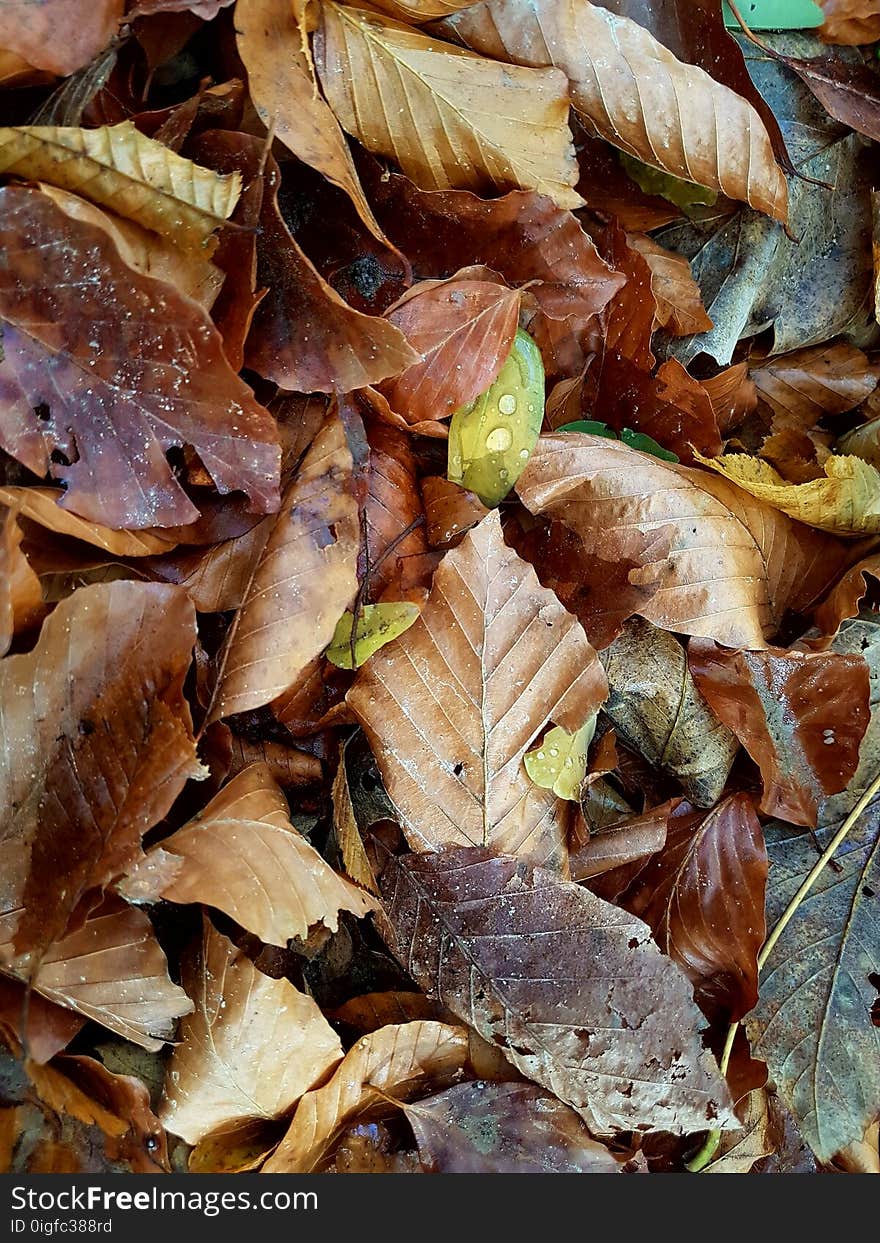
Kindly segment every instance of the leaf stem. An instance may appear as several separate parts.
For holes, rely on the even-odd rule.
[[[758,973],[763,969],[785,929],[837,850],[873,799],[880,791],[880,771],[865,790],[789,902],[764,944],[757,960]],[[692,1174],[702,1171],[713,1158],[720,1142],[721,1132],[713,1129],[695,1156],[685,1165]],[[719,1065],[720,1073],[726,1076],[739,1021],[730,1024]]]

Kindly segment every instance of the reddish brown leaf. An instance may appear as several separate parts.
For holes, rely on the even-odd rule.
[[[111,41],[123,13],[124,0],[90,0],[85,8],[74,0],[8,0],[0,8],[0,47],[21,57],[29,64],[57,75],[70,75],[86,65]]]
[[[468,530],[483,519],[488,511],[476,494],[469,491],[441,476],[428,476],[421,481],[421,491],[424,504],[428,541],[432,547],[440,548],[453,543]]]
[[[693,277],[687,259],[663,247],[644,234],[631,232],[627,237],[628,244],[644,257],[651,271],[651,289],[656,305],[656,325],[665,327],[672,336],[684,336],[710,330],[713,325],[703,306],[700,290]]]
[[[760,397],[773,409],[775,430],[790,427],[808,431],[825,414],[842,414],[854,408],[869,397],[877,386],[880,365],[871,364],[864,353],[847,342],[839,342],[829,345],[820,345],[767,359],[751,367],[750,374]]]
[[[757,401],[756,385],[749,377],[748,362],[742,362],[722,370],[715,376],[700,381],[709,396],[722,438],[742,423],[755,408]]]
[[[369,572],[369,599],[422,601],[433,572],[433,560],[428,556],[423,509],[417,481],[417,472],[409,434],[371,418],[366,425],[370,451],[367,479],[367,495],[364,505]],[[400,538],[411,527],[409,534]]]
[[[708,1121],[726,1128],[732,1120],[725,1087],[698,1036],[703,1022],[691,998],[691,987],[677,966],[659,953],[646,925],[579,887],[516,859],[480,848],[389,857],[381,882],[387,905],[387,926],[382,929],[414,978],[504,1051],[515,1066],[579,1112],[595,1135],[631,1129],[686,1132],[703,1128]]]
[[[880,4],[875,0],[817,0],[825,15],[825,21],[819,33],[827,42],[848,45],[857,45],[871,43],[880,38]]]
[[[137,273],[122,262],[109,236],[97,227],[73,220],[39,191],[11,185],[0,190],[0,243],[7,260],[0,272],[0,314],[4,319],[4,360],[0,366],[0,438],[5,449],[40,476],[50,469],[69,486],[63,503],[87,519],[118,527],[168,526],[193,521],[199,513],[178,484],[164,454],[173,445],[193,444],[220,491],[243,489],[262,513],[276,508],[279,452],[274,421],[225,361],[220,337],[201,308],[166,284]],[[35,406],[48,409],[47,419],[36,418]]]
[[[863,657],[833,652],[816,654],[773,648],[758,652],[732,651],[706,640],[691,640],[688,657],[691,672],[714,713],[734,732],[761,770],[764,788],[759,810],[797,824],[816,826],[819,799],[844,790],[858,767],[859,746],[870,719],[868,667]]]
[[[24,984],[0,976],[0,1029],[27,1048],[28,1057],[40,1065],[48,1062],[66,1047],[86,1022],[85,1018],[71,1011],[48,1001],[36,993],[32,993],[27,1004],[27,1041],[22,1040],[22,1020],[25,1013],[24,996]]]
[[[671,814],[665,847],[647,862],[620,900],[622,906],[647,921],[661,949],[680,964],[694,984],[698,1001],[707,1013],[721,1009],[737,1020],[754,1007],[758,994],[757,955],[765,938],[764,897],[768,866],[761,827],[748,794],[734,794],[707,812],[691,813],[686,804]]]
[[[419,360],[401,332],[388,321],[352,310],[324,280],[293,238],[278,208],[279,168],[270,156],[266,166],[266,182],[260,226],[258,282],[269,290],[256,309],[246,348],[246,365],[288,390],[300,392],[344,392],[370,385],[395,375]],[[263,144],[253,138],[254,149],[259,159]]]
[[[671,800],[634,817],[622,819],[598,832],[591,832],[588,841],[570,854],[572,878],[579,881],[590,881],[590,890],[609,901],[615,900],[645,865],[646,860],[663,848],[667,837],[667,822],[677,800]]]
[[[16,633],[30,628],[41,621],[45,611],[40,582],[21,549],[22,533],[15,511],[0,503],[0,656],[5,655]]]
[[[474,399],[492,384],[512,347],[518,322],[520,294],[502,285],[481,280],[454,279],[417,284],[386,313],[386,318],[398,328],[422,358],[382,389],[393,409],[402,414],[411,423],[450,416],[458,407]]]
[[[814,624],[820,631],[824,641],[815,641],[813,645],[821,647],[827,646],[836,634],[842,622],[857,615],[861,602],[868,590],[868,578],[880,583],[880,555],[875,554],[864,559],[847,571],[815,611],[813,618]]]
[[[163,585],[122,582],[82,589],[59,605],[44,625],[36,648],[30,654],[8,657],[0,667],[0,703],[5,727],[0,759],[0,805],[3,811],[0,941],[13,941],[20,969],[39,961],[40,952],[62,933],[75,906],[88,890],[102,887],[139,854],[141,835],[165,815],[187,779],[204,775],[195,754],[189,709],[181,693],[195,636],[195,614],[184,593]]]

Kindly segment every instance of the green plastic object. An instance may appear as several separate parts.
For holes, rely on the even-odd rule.
[[[823,23],[822,9],[812,0],[737,0],[737,6],[743,18],[752,30],[778,30],[815,28]],[[727,27],[733,30],[740,30],[739,24],[726,3],[723,6],[724,20]]]

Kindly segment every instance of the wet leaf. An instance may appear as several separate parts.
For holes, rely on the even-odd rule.
[[[684,336],[710,330],[713,325],[703,307],[699,288],[694,280],[687,259],[664,248],[644,234],[629,234],[628,241],[646,260],[651,271],[651,288],[656,304],[656,325],[667,329],[673,336]]]
[[[260,973],[250,961],[205,920],[203,936],[190,957],[185,978],[195,1002],[195,1011],[183,1024],[180,1041],[169,1062],[160,1116],[168,1131],[193,1144],[221,1127],[251,1119],[280,1117],[342,1059],[342,1047],[314,1001],[285,980],[274,980]]]
[[[332,641],[326,652],[326,658],[339,668],[348,669],[359,668],[377,651],[396,638],[411,626],[419,616],[420,611],[417,605],[405,602],[400,603],[387,602],[373,605],[365,605],[359,610],[356,628],[354,614],[349,611],[344,613],[337,624]]]
[[[0,17],[0,47],[17,55],[32,65],[58,75],[69,75],[87,65],[109,42],[115,33],[124,9],[123,0],[93,0],[85,11],[79,6],[74,7],[69,0],[8,0]]]
[[[6,654],[16,634],[40,623],[45,612],[40,582],[21,549],[22,532],[18,524],[16,511],[0,503],[0,656]]]
[[[549,730],[538,747],[526,753],[524,763],[529,777],[541,788],[552,790],[559,798],[578,801],[587,770],[587,754],[596,729],[595,716],[573,734],[557,726]]]
[[[503,541],[499,519],[494,513],[477,526],[439,565],[427,604],[413,627],[384,648],[362,669],[347,699],[369,738],[385,784],[413,849],[434,850],[446,845],[480,843],[565,869],[564,823],[555,797],[532,784],[521,765],[527,748],[550,720],[573,732],[580,728],[601,703],[607,687],[599,663],[577,622]]]

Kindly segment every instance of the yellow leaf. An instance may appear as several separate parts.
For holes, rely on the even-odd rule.
[[[489,190],[532,189],[552,197],[563,209],[581,206],[583,201],[574,190],[578,175],[568,122],[567,82],[558,70],[511,67],[428,37],[404,24],[356,9],[328,3],[323,6],[323,26],[315,41],[315,60],[324,91],[341,126],[371,151],[396,160],[405,174],[422,189],[466,189],[481,193]]]
[[[526,465],[540,433],[544,409],[544,372],[540,351],[530,336],[521,329],[516,334],[513,347],[492,385],[473,402],[459,409],[450,423],[448,447],[448,479],[475,493],[486,506],[496,506],[515,484]]]
[[[815,528],[843,536],[867,535],[880,532],[880,473],[870,464],[854,456],[832,456],[824,464],[826,477],[790,485],[768,462],[742,454],[728,454],[710,460],[694,452],[698,461],[736,484],[745,491],[795,519]]]
[[[880,470],[880,418],[875,418],[868,422],[858,425],[841,437],[836,446],[839,451],[844,454],[853,454],[867,462]]]
[[[347,610],[339,619],[331,643],[326,652],[327,659],[338,668],[348,669],[359,668],[379,649],[396,638],[411,626],[419,615],[419,606],[408,602],[389,602],[363,606],[359,613],[356,632],[352,648],[353,613]]]
[[[545,789],[550,789],[560,798],[578,802],[582,784],[585,778],[587,769],[587,753],[596,729],[595,713],[579,730],[572,734],[559,727],[552,728],[546,735],[540,746],[526,753],[524,761],[528,775],[537,785]]]
[[[206,251],[212,232],[232,214],[241,192],[240,174],[222,175],[199,165],[140,133],[129,120],[120,124],[92,129],[46,126],[13,126],[0,128],[0,172],[47,183],[75,192],[171,240],[182,249]]]

